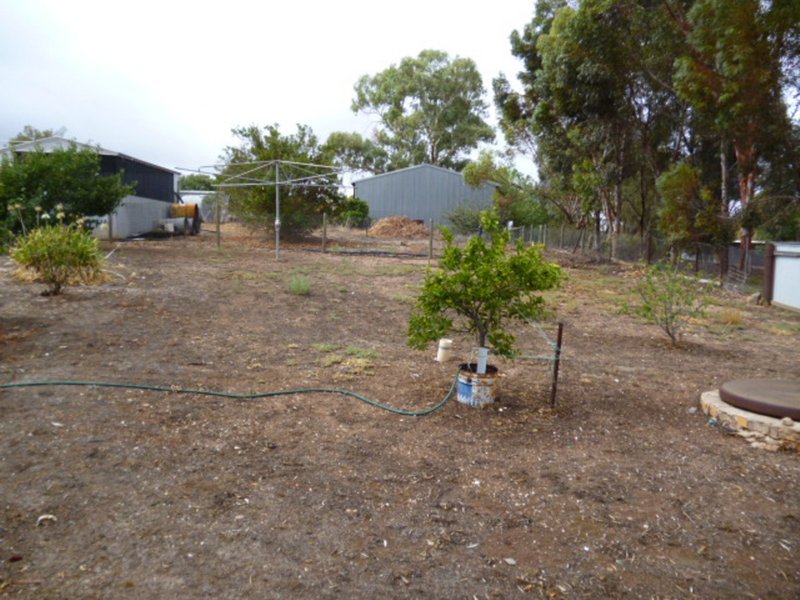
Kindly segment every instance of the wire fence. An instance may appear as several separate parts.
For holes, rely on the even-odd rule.
[[[693,244],[677,249],[661,237],[620,234],[617,239],[615,261],[621,262],[650,264],[664,260],[678,261],[688,271],[705,278],[718,279],[726,288],[743,293],[751,293],[762,288],[765,261],[765,244],[755,244],[747,254],[745,266],[740,268],[740,249],[738,244],[730,245],[725,252],[709,244]],[[443,244],[437,223],[424,223],[431,235],[418,239],[401,241],[371,236],[367,223],[349,227],[338,226],[316,232],[320,238],[320,247],[323,252],[372,253],[391,254],[397,256],[426,256],[431,260],[441,255]],[[509,228],[512,240],[520,239],[529,244],[543,245],[547,249],[581,255],[595,262],[611,262],[612,242],[610,232],[582,229],[564,225],[517,226]],[[223,216],[221,220],[223,232],[222,237],[241,235],[246,226],[230,221]],[[206,230],[217,229],[212,219],[206,219]],[[455,237],[459,244],[466,243],[470,236],[459,235]],[[314,241],[308,237],[302,246],[314,245]],[[250,229],[249,235],[257,235],[258,229]]]
[[[730,245],[723,251],[710,244],[693,244],[677,249],[660,237],[620,234],[617,240],[616,261],[648,264],[668,260],[678,260],[689,270],[703,277],[718,278],[724,286],[734,291],[746,293],[758,290],[763,282],[765,259],[765,244],[755,243],[747,253],[745,265],[740,269],[740,247],[738,243]],[[528,243],[542,245],[549,249],[579,254],[600,262],[611,262],[611,236],[608,232],[574,228],[566,225],[554,226],[540,225],[536,226],[510,228],[512,239],[522,239]]]

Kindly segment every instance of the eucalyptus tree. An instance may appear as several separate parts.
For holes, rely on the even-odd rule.
[[[670,132],[664,108],[671,93],[669,85],[658,87],[651,79],[659,77],[670,81],[658,46],[670,40],[668,34],[647,38],[644,33],[663,24],[658,13],[653,16],[641,4],[620,0],[585,0],[576,6],[563,2],[542,0],[538,4],[534,20],[520,33],[511,34],[512,52],[524,61],[525,69],[519,76],[524,90],[519,94],[503,76],[494,81],[495,101],[501,114],[501,126],[509,141],[518,147],[534,147],[542,174],[557,175],[564,193],[578,196],[586,214],[602,214],[611,231],[611,256],[617,255],[617,240],[622,230],[626,180],[637,175],[640,183],[638,226],[643,235],[653,217],[649,204],[653,196],[655,178],[663,166],[664,139]]]
[[[522,31],[511,34],[512,53],[523,61],[519,91],[502,75],[493,84],[502,132],[513,147],[532,153],[548,196],[573,223],[603,222],[612,232],[612,244],[624,225],[629,232],[634,222],[643,239],[659,221],[659,205],[666,200],[673,203],[664,214],[674,209],[681,180],[685,189],[704,191],[681,196],[694,199],[683,207],[700,206],[707,232],[703,233],[684,219],[670,217],[669,236],[675,239],[713,239],[718,246],[726,243],[732,223],[731,206],[749,207],[758,191],[762,210],[743,210],[739,223],[752,228],[763,217],[763,208],[795,202],[797,151],[796,123],[788,117],[785,99],[800,100],[800,4],[795,0],[579,0],[538,0],[533,20]],[[708,218],[708,202],[715,199],[719,217]],[[667,173],[669,184],[656,185],[661,175]],[[735,164],[736,186],[728,175]],[[681,233],[675,229],[683,224],[688,228]]]
[[[725,144],[732,144],[735,153],[739,201],[745,213],[754,199],[761,159],[767,147],[775,141],[774,133],[789,125],[783,94],[785,84],[796,83],[797,74],[786,70],[797,65],[797,49],[796,44],[800,7],[797,2],[746,0],[696,0],[687,12],[678,1],[667,1],[666,5],[685,36],[689,50],[678,59],[674,80],[679,91],[697,114],[713,127],[721,142],[722,169],[725,174]],[[753,230],[746,226],[743,231],[741,261],[743,266]]]
[[[465,155],[483,142],[491,142],[494,138],[494,130],[486,121],[488,107],[484,99],[485,92],[479,71],[471,59],[458,57],[451,59],[445,51],[424,50],[416,57],[407,57],[374,75],[363,75],[356,84],[352,110],[356,113],[375,114],[379,120],[379,125],[374,134],[374,143],[385,151],[388,158],[387,168],[391,170],[425,162],[435,165],[457,169],[466,164]]]
[[[339,167],[353,172],[372,173],[380,173],[386,171],[389,159],[386,150],[358,133],[337,131],[331,133],[321,149],[326,158]]]

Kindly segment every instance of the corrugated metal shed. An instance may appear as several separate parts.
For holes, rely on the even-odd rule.
[[[123,182],[136,185],[134,194],[125,197],[111,216],[102,216],[106,223],[103,228],[95,228],[95,235],[104,237],[109,235],[108,218],[112,221],[111,234],[116,238],[124,238],[153,231],[161,219],[168,217],[171,204],[177,200],[177,172],[121,153],[72,141],[61,137],[53,137],[16,144],[0,150],[0,154],[32,152],[38,150],[48,153],[69,148],[73,145],[80,149],[89,149],[100,154],[100,170],[102,175],[121,173]]]
[[[355,196],[367,202],[370,208],[370,216],[373,220],[396,215],[442,224],[447,222],[447,215],[458,206],[465,205],[482,209],[489,208],[497,185],[488,183],[476,188],[469,186],[459,172],[427,164],[424,164],[378,175],[354,182]]]
[[[175,199],[176,179],[178,172],[114,151],[73,141],[62,137],[55,136],[33,141],[18,143],[2,150],[5,154],[9,152],[22,153],[38,150],[48,153],[57,150],[66,150],[73,146],[81,150],[89,149],[101,156],[101,174],[106,175],[115,174],[119,172],[123,173],[123,183],[136,185],[136,196],[172,203]]]

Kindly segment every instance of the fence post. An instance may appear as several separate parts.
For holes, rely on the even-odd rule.
[[[215,196],[216,196],[215,209],[215,218],[216,240],[216,244],[218,251],[221,246],[221,204],[222,198],[221,192],[217,192]]]
[[[555,407],[558,381],[559,370],[561,354],[563,331],[563,322],[559,322],[558,327],[557,338],[554,355],[553,375],[550,400],[551,407]]]
[[[775,257],[775,245],[769,242],[766,246],[765,257],[763,291],[762,296],[766,305],[771,305],[774,291],[775,267],[776,258]]]
[[[327,214],[325,211],[323,214],[323,221],[322,244],[322,253],[326,253],[327,233]]]

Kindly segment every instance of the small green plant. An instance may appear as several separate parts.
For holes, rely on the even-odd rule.
[[[337,364],[341,364],[345,358],[337,354],[329,354],[321,358],[320,362],[321,366],[325,367],[329,367]]]
[[[287,283],[287,289],[291,294],[301,296],[308,296],[311,292],[311,282],[309,278],[301,274],[292,274]]]
[[[61,223],[53,225],[45,225],[34,229],[19,239],[11,251],[11,257],[26,270],[33,273],[34,280],[45,282],[49,287],[42,295],[57,295],[66,284],[93,283],[102,277],[102,261],[98,241],[78,223],[68,225]]]
[[[669,337],[673,345],[677,345],[680,341],[685,326],[692,318],[702,318],[705,314],[706,299],[702,284],[694,277],[686,275],[676,266],[665,263],[659,263],[646,268],[642,281],[636,286],[636,290],[642,301],[636,311],[639,315],[662,328]]]
[[[347,355],[354,357],[358,359],[370,359],[377,358],[378,354],[375,350],[356,347],[352,346],[348,346],[344,351]]]
[[[515,339],[507,327],[511,320],[537,319],[543,315],[544,299],[538,292],[556,287],[563,278],[559,266],[544,261],[538,247],[528,247],[521,241],[509,252],[509,232],[501,226],[495,212],[487,211],[481,214],[481,224],[491,241],[476,236],[471,238],[463,250],[455,245],[453,234],[444,228],[445,248],[437,270],[430,271],[426,277],[410,319],[408,333],[409,346],[421,349],[451,332],[461,332],[475,335],[479,346],[485,348],[489,342],[496,353],[505,356],[513,356]]]
[[[311,346],[314,350],[325,353],[333,352],[339,349],[338,345],[330,343],[316,343]]]

